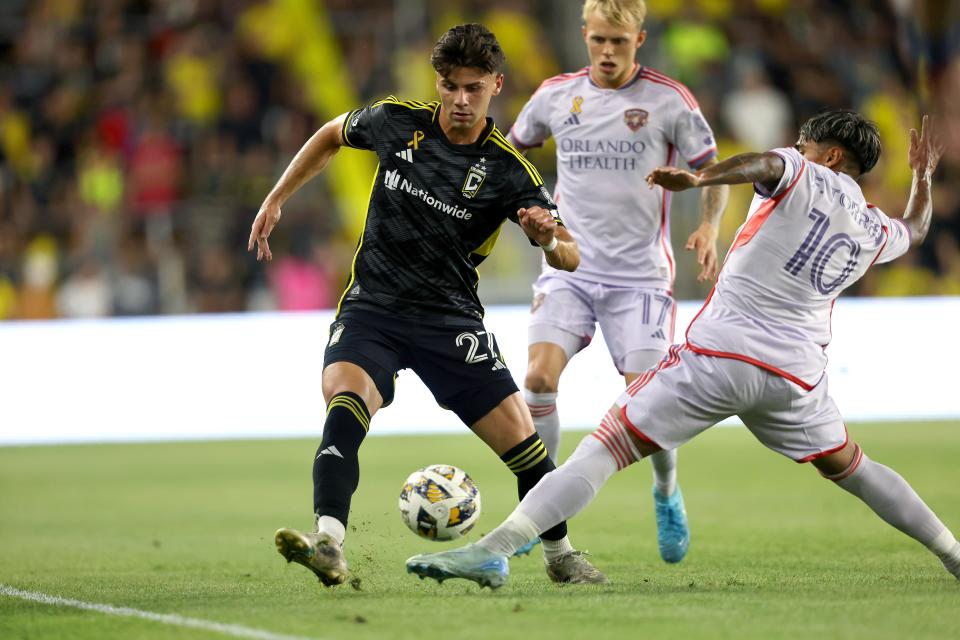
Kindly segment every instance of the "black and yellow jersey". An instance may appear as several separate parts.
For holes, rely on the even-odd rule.
[[[517,209],[537,205],[553,212],[559,222],[557,211],[535,167],[512,147],[490,119],[476,143],[465,145],[451,144],[438,123],[440,102],[403,101],[390,97],[347,114],[342,132],[346,146],[374,151],[379,159],[363,231],[354,259],[349,282],[337,308],[362,307],[403,316],[455,323],[459,319],[481,320],[484,311],[476,291],[479,277],[475,267],[491,252],[505,219],[517,223]]]

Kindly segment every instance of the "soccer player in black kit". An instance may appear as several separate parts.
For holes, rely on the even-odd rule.
[[[321,171],[342,146],[374,151],[380,159],[364,227],[325,351],[322,388],[327,410],[322,440],[313,465],[315,532],[307,533],[285,528],[276,532],[277,549],[288,560],[307,566],[327,587],[345,582],[348,568],[342,549],[351,498],[359,483],[358,450],[378,409],[393,400],[395,372],[409,367],[421,378],[440,404],[454,411],[503,461],[516,476],[521,499],[554,465],[535,431],[529,411],[499,353],[495,339],[483,326],[476,267],[491,251],[506,219],[518,224],[533,244],[540,245],[550,266],[572,272],[580,262],[577,245],[563,225],[535,167],[513,148],[487,115],[490,99],[502,90],[504,54],[493,34],[480,24],[453,26],[435,45],[430,61],[437,73],[438,102],[400,101],[393,96],[340,116],[321,127],[299,151],[263,203],[252,226],[248,248],[257,247],[257,259],[272,259],[268,238],[280,218],[282,204],[308,180]],[[542,534],[547,574],[556,582],[606,582],[606,578],[571,546],[564,523]]]

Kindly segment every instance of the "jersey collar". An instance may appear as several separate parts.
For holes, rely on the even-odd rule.
[[[644,67],[638,63],[635,63],[635,67],[633,73],[633,75],[629,80],[619,87],[615,89],[606,88],[599,85],[593,80],[592,75],[588,72],[587,77],[591,85],[595,88],[602,91],[622,91],[634,85],[640,78]]]
[[[437,116],[431,124],[434,131],[443,144],[456,151],[474,151],[478,152],[486,145],[496,128],[493,119],[487,115],[486,120],[486,125],[475,142],[468,144],[458,144],[452,143],[443,131]],[[438,108],[437,113],[440,113]]]

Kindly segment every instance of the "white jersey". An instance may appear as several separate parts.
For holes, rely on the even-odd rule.
[[[773,151],[784,159],[785,171],[778,185],[768,194],[759,184],[746,220],[737,233],[723,266],[716,286],[687,330],[687,345],[697,353],[739,359],[771,371],[809,389],[818,384],[827,362],[825,350],[831,339],[831,315],[834,302],[841,292],[860,278],[875,263],[890,262],[910,249],[909,231],[901,219],[892,219],[866,201],[857,183],[847,175],[810,162],[794,149],[777,149]]]
[[[674,261],[669,232],[670,193],[658,187],[651,190],[644,180],[650,171],[662,165],[674,165],[678,156],[695,168],[717,154],[714,136],[689,89],[652,69],[640,66],[632,79],[618,89],[602,89],[589,78],[589,67],[577,72],[559,75],[544,81],[522,110],[510,133],[511,141],[520,149],[539,146],[552,135],[556,140],[558,179],[554,197],[565,224],[578,243],[582,262],[573,276],[605,284],[673,289]]]

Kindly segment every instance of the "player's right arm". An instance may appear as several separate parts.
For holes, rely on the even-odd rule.
[[[529,149],[543,146],[544,142],[551,136],[548,115],[549,103],[546,99],[546,92],[539,90],[526,102],[513,125],[506,136],[509,141],[516,149],[525,154]]]
[[[767,153],[746,153],[737,155],[696,172],[670,166],[660,167],[652,171],[646,179],[651,188],[657,185],[671,191],[682,191],[687,189],[720,184],[729,184],[756,183],[771,190],[780,182],[786,168],[782,156],[768,151]]]
[[[913,176],[909,198],[902,219],[910,234],[911,245],[915,246],[923,242],[929,229],[932,213],[932,196],[931,187],[932,177],[943,151],[943,147],[928,128],[929,117],[925,115],[922,120],[921,130],[919,136],[915,129],[910,130],[910,147],[908,153],[908,163],[912,170]]]
[[[257,259],[273,260],[267,239],[281,218],[281,206],[308,181],[323,170],[344,143],[343,132],[344,124],[348,114],[342,115],[326,123],[307,141],[294,157],[274,187],[266,197],[253,223],[248,242],[248,251],[252,251],[255,243],[257,247]]]

